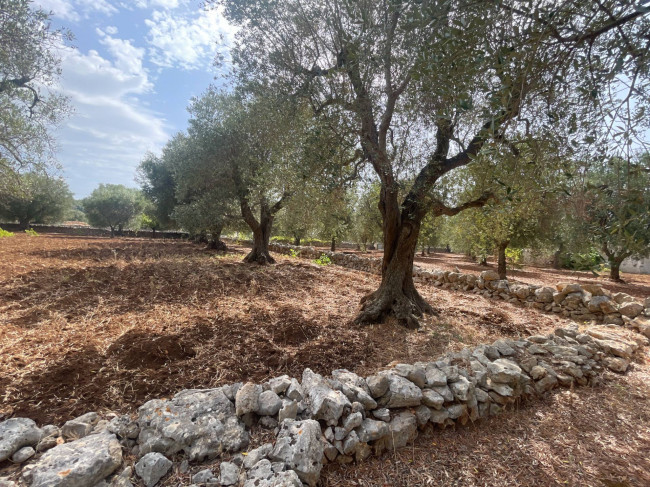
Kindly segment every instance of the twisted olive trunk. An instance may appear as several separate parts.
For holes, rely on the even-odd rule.
[[[363,298],[361,312],[355,321],[362,324],[382,321],[385,317],[392,315],[402,324],[410,329],[419,327],[419,318],[425,313],[432,313],[433,309],[421,296],[416,289],[413,279],[413,264],[422,218],[418,216],[406,218],[385,226],[384,239],[384,256],[382,266],[382,282],[377,290]]]

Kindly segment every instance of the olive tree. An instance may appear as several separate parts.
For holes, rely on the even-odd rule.
[[[70,35],[65,31],[51,29],[50,14],[39,8],[34,8],[30,0],[0,0],[0,177],[9,177],[12,172],[23,169],[43,169],[46,164],[52,161],[53,143],[50,129],[58,124],[69,111],[66,98],[51,89],[60,74],[60,61],[57,50]]]
[[[548,119],[537,111],[546,99],[569,98],[568,92],[587,86],[586,93],[576,91],[570,102],[581,102],[595,89],[589,86],[590,55],[620,59],[619,70],[627,66],[645,66],[642,33],[649,27],[643,10],[636,10],[636,2],[571,0],[559,6],[542,0],[522,3],[512,0],[458,1],[290,0],[272,3],[265,0],[221,0],[228,18],[241,27],[233,53],[235,73],[242,83],[270,85],[274,90],[309,100],[318,115],[339,117],[356,134],[366,160],[379,178],[384,250],[381,287],[365,298],[357,323],[371,323],[392,315],[409,327],[418,326],[418,316],[433,310],[415,289],[411,271],[421,223],[426,214],[451,215],[486,203],[488,194],[449,207],[431,191],[445,174],[471,163],[486,145],[502,143],[514,132],[529,132]],[[600,89],[607,85],[607,77],[599,73]],[[633,50],[640,55],[635,58],[627,55]]]
[[[74,200],[67,184],[62,178],[54,177],[44,173],[36,172],[30,172],[16,175],[17,180],[13,178],[6,178],[0,181],[0,216],[11,221],[18,221],[21,229],[28,229],[31,223],[46,223],[60,221],[64,215],[72,206]]]
[[[374,243],[381,240],[382,220],[378,207],[379,195],[380,188],[378,184],[370,184],[359,187],[356,201],[354,205],[354,210],[352,222],[352,235],[363,250],[367,249],[369,243]]]
[[[587,185],[585,189],[586,203],[584,210],[584,229],[589,240],[599,247],[606,257],[610,267],[610,278],[616,281],[620,280],[620,265],[628,257],[640,258],[650,256],[650,156],[645,154],[635,160],[626,160],[619,157],[613,157],[590,165]]]
[[[133,188],[128,188],[123,185],[105,184],[100,184],[88,197],[83,200],[83,206],[89,222],[92,226],[104,228],[109,226],[112,238],[115,236],[115,230],[121,232],[123,228],[140,215],[144,207],[144,200],[140,191]]]

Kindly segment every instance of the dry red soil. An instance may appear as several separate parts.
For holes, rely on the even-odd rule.
[[[362,296],[376,288],[379,277],[334,266],[322,267],[308,261],[279,256],[277,265],[262,267],[242,264],[244,249],[237,248],[224,255],[181,241],[17,235],[0,241],[0,417],[27,416],[43,423],[62,421],[91,410],[129,413],[149,398],[169,396],[182,389],[212,387],[235,381],[260,381],[284,373],[300,376],[305,366],[325,374],[338,367],[366,374],[394,361],[411,362],[433,358],[447,351],[509,337],[549,332],[567,321],[558,317],[476,295],[421,285],[420,290],[438,313],[424,319],[418,332],[409,331],[392,322],[362,328],[351,324]],[[606,376],[603,387],[557,393],[541,403],[525,405],[494,420],[459,429],[424,433],[413,448],[355,466],[330,466],[323,471],[323,485],[594,485],[617,486],[650,485],[648,454],[650,450],[650,358],[640,355],[629,376]],[[516,279],[531,279],[551,285],[575,276],[528,269]],[[635,295],[650,294],[650,279],[624,277],[630,281],[615,288]],[[461,267],[461,260],[443,261],[440,254],[428,259],[432,268]]]

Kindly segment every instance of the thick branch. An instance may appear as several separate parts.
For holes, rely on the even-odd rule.
[[[0,93],[8,90],[11,88],[22,88],[27,86],[27,85],[32,79],[26,76],[20,78],[3,80],[0,84]]]
[[[261,226],[255,217],[246,198],[240,198],[240,205],[242,217],[247,224],[251,229],[251,230],[255,231]]]
[[[489,192],[484,192],[479,198],[465,203],[457,207],[448,207],[438,200],[434,201],[432,212],[434,216],[440,216],[444,215],[449,216],[453,216],[469,208],[483,207],[488,201],[494,197],[493,193]]]
[[[282,196],[270,209],[270,213],[271,215],[275,215],[276,213],[282,209],[289,199],[293,196],[292,192],[285,191]]]
[[[579,44],[587,41],[592,42],[598,37],[631,21],[649,12],[647,8],[639,7],[636,11],[615,19],[609,11],[610,22],[604,25],[599,28],[582,33],[578,33],[571,36],[563,36],[554,25],[539,16],[535,16],[528,13],[517,8],[506,5],[501,1],[497,1],[498,6],[506,10],[536,22],[548,28],[555,39],[566,44]]]

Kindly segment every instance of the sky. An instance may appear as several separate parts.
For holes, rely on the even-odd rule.
[[[187,116],[186,108],[191,97],[199,95],[212,83],[221,83],[219,70],[214,67],[215,54],[225,51],[235,32],[217,9],[204,9],[199,0],[35,0],[34,5],[52,12],[52,28],[67,28],[75,38],[61,49],[61,76],[58,89],[68,96],[74,112],[54,134],[58,142],[57,159],[63,168],[63,174],[76,198],[88,196],[100,183],[122,184],[137,188],[136,169],[147,151],[158,152],[173,134],[186,128]]]

